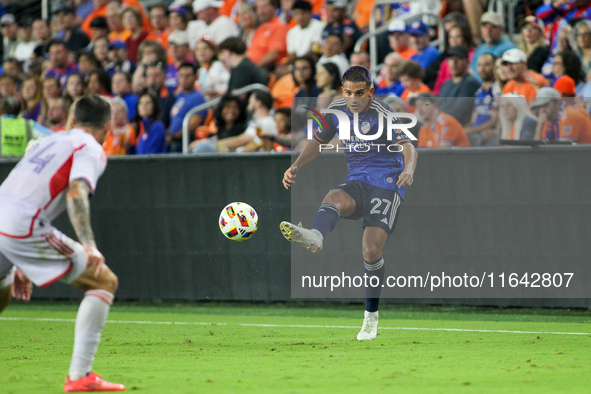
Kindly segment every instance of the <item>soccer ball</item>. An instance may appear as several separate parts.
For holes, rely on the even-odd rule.
[[[219,226],[222,233],[229,239],[236,241],[242,241],[251,238],[252,236],[258,228],[258,216],[255,210],[248,204],[240,202],[234,202],[227,205],[222,211],[219,217]]]

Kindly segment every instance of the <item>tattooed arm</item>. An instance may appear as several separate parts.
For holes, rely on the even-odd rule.
[[[67,209],[69,218],[72,225],[80,242],[84,247],[85,252],[88,258],[87,263],[87,268],[96,267],[95,277],[101,274],[105,259],[97,248],[96,245],[90,221],[90,205],[89,200],[90,188],[87,183],[78,179],[71,182],[66,196],[67,200]]]

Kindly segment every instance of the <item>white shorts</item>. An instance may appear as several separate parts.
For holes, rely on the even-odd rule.
[[[0,234],[0,278],[9,274],[13,265],[21,269],[33,283],[39,287],[44,287],[58,280],[70,283],[76,279],[85,271],[87,259],[82,245],[68,237],[55,228],[46,224],[43,228],[39,225],[37,220],[32,235],[24,239],[14,238]]]

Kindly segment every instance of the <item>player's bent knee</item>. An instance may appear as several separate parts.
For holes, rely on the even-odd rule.
[[[103,286],[104,286],[104,290],[106,290],[112,293],[113,295],[117,291],[119,283],[118,277],[111,271],[109,269],[106,273],[105,278],[101,281]]]
[[[382,251],[383,253],[382,247],[376,244],[370,244],[366,245],[363,245],[363,259],[369,262],[372,262],[382,257]]]

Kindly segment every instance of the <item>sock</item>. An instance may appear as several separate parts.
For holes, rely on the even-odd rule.
[[[333,230],[340,217],[340,211],[335,205],[327,203],[323,203],[320,207],[314,218],[312,229],[316,229],[321,233],[324,238]]]
[[[73,355],[69,371],[69,376],[70,380],[76,380],[82,378],[92,371],[92,364],[99,345],[102,330],[104,326],[110,307],[113,303],[114,295],[107,291],[103,290],[89,290],[85,294],[78,311],[75,326],[75,335]]]
[[[379,307],[380,295],[382,287],[385,272],[384,261],[383,257],[379,257],[381,258],[373,262],[368,262],[364,260],[364,271],[368,278],[368,285],[365,289],[366,305],[365,310],[368,312],[377,312]],[[379,278],[379,287],[373,287],[369,285],[371,276],[375,276]],[[372,282],[375,283],[375,278]]]

